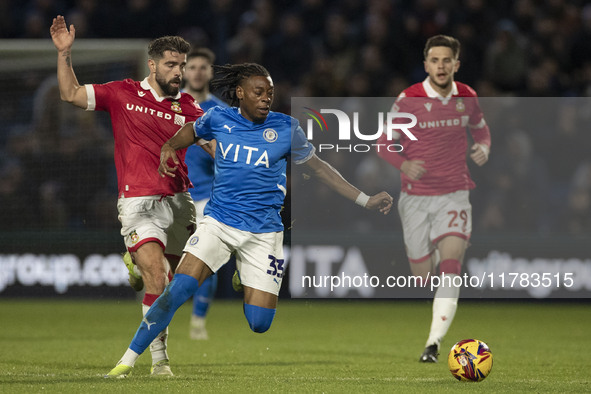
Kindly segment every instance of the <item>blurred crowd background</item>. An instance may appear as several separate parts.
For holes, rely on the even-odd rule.
[[[480,97],[547,97],[560,104],[543,130],[532,129],[504,113],[486,114],[490,123],[504,126],[491,129],[493,145],[490,162],[481,169],[471,168],[478,186],[473,194],[474,230],[485,233],[513,231],[583,235],[591,233],[591,139],[588,98],[591,93],[591,2],[579,0],[324,0],[254,0],[250,1],[228,0],[4,0],[0,2],[0,39],[48,39],[52,18],[60,14],[76,26],[77,39],[154,38],[163,35],[179,34],[196,46],[207,46],[215,52],[218,63],[261,62],[272,74],[277,92],[274,110],[290,113],[290,97],[396,97],[404,88],[425,78],[422,52],[426,38],[439,33],[457,36],[462,44],[461,67],[455,78],[474,87]],[[0,221],[5,229],[119,229],[115,205],[116,187],[109,119],[60,104],[55,80],[24,72],[0,83],[5,85],[18,80],[22,86],[21,95],[0,108]],[[361,164],[328,157],[350,179],[370,192],[385,188],[397,197],[399,191],[397,171],[371,154]],[[359,226],[366,231],[385,228],[400,229],[396,213],[378,223]],[[312,198],[346,206],[351,203],[336,199],[320,187]],[[77,69],[75,51],[73,61],[81,83],[107,82],[83,79],[84,71]],[[29,112],[25,122],[14,116],[16,109]],[[142,79],[130,71],[127,76]]]

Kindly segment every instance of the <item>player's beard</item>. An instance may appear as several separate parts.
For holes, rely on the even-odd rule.
[[[156,73],[155,79],[159,86],[166,96],[175,96],[179,93],[180,85],[180,79],[178,78],[174,78],[168,81],[167,81]],[[179,87],[170,86],[172,82],[177,82],[179,83]]]

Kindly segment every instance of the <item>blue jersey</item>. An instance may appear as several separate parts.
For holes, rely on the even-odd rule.
[[[194,187],[188,190],[193,200],[198,201],[210,198],[211,191],[214,173],[214,165],[212,157],[200,147],[192,144],[187,150],[185,158],[185,162],[188,168],[188,176]],[[229,107],[226,103],[210,93],[205,101],[199,104],[204,112],[215,106]]]
[[[253,123],[242,116],[236,107],[225,108],[213,107],[195,122],[194,128],[196,136],[208,140],[215,139],[217,143],[215,158],[215,173],[212,194],[204,213],[227,225],[245,231],[256,233],[283,231],[283,226],[280,213],[286,193],[286,169],[287,161],[290,155],[296,164],[303,163],[313,156],[315,149],[307,140],[297,120],[287,115],[271,111],[263,123]]]

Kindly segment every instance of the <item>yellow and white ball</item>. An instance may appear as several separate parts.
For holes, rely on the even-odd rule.
[[[491,371],[493,363],[493,356],[488,346],[482,341],[475,339],[466,339],[456,343],[452,348],[448,356],[448,362],[449,370],[455,378],[461,381],[473,381],[478,382],[484,380]]]

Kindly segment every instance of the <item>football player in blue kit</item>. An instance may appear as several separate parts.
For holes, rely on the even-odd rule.
[[[205,208],[205,215],[188,241],[174,278],[144,317],[129,347],[119,362],[105,377],[121,378],[128,376],[138,358],[161,330],[168,326],[175,312],[195,291],[203,282],[227,262],[231,253],[235,253],[237,266],[244,291],[244,314],[252,331],[262,333],[268,330],[274,318],[284,268],[283,247],[283,226],[280,213],[286,193],[286,167],[289,156],[297,164],[306,164],[315,176],[341,195],[368,209],[376,209],[385,214],[390,211],[393,199],[387,192],[381,192],[372,196],[367,195],[348,182],[331,166],[316,155],[314,146],[307,140],[297,120],[285,114],[270,111],[274,92],[273,81],[264,66],[252,63],[213,67],[217,77],[212,82],[212,88],[219,89],[233,106],[228,108],[214,107],[193,123],[185,125],[161,149],[160,175],[174,177],[179,162],[175,151],[196,143],[203,144],[216,139],[215,174],[211,197]]]

